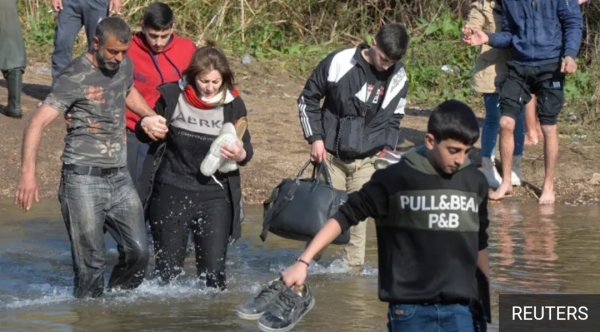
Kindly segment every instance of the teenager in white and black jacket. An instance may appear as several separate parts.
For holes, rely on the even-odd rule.
[[[400,61],[407,49],[409,38],[405,28],[398,24],[387,24],[379,30],[370,46],[365,44],[331,53],[321,61],[308,80],[298,100],[299,116],[305,138],[311,146],[311,159],[315,164],[325,162],[331,175],[334,188],[351,192],[359,190],[364,183],[369,180],[374,171],[373,160],[379,154],[385,154],[396,149],[408,91],[408,83],[404,64]],[[351,229],[351,239],[345,250],[345,262],[351,266],[362,266],[364,262],[366,231],[366,223],[360,223]],[[321,108],[321,99],[325,102]]]

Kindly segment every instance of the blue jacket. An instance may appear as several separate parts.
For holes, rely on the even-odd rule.
[[[583,19],[577,0],[502,0],[503,13],[502,32],[489,34],[489,45],[496,48],[511,48],[511,54],[512,60],[522,65],[535,66],[549,63],[559,59],[564,56],[570,56],[575,59],[579,51],[582,35]]]

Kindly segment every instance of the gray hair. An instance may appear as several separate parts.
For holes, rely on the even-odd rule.
[[[100,21],[97,26],[95,34],[99,41],[99,45],[102,46],[105,44],[109,36],[113,36],[120,42],[125,44],[130,42],[132,38],[132,33],[129,25],[122,19],[118,17],[107,17]]]

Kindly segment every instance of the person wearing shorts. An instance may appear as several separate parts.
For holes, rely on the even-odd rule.
[[[575,72],[577,68],[575,60],[580,48],[583,22],[579,3],[559,0],[529,1],[527,5],[522,4],[525,0],[503,2],[503,31],[498,33],[486,33],[479,29],[472,28],[464,34],[463,40],[471,46],[487,44],[495,48],[511,48],[511,59],[508,63],[508,76],[500,92],[500,107],[501,111],[500,130],[500,142],[502,166],[502,183],[495,192],[490,195],[490,199],[499,200],[512,191],[511,177],[514,142],[513,136],[516,120],[522,111],[523,106],[531,101],[531,93],[537,96],[537,113],[544,137],[545,177],[539,204],[551,204],[555,203],[554,173],[558,155],[558,140],[556,124],[564,103],[564,90],[565,74]]]

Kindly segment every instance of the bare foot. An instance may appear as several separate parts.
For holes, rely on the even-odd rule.
[[[512,192],[512,186],[510,183],[502,182],[498,189],[491,194],[490,194],[489,198],[492,200],[499,200],[506,196],[509,196]]]
[[[554,204],[555,202],[555,192],[552,190],[543,189],[542,192],[542,193],[539,199],[539,204],[543,205],[548,204]]]

